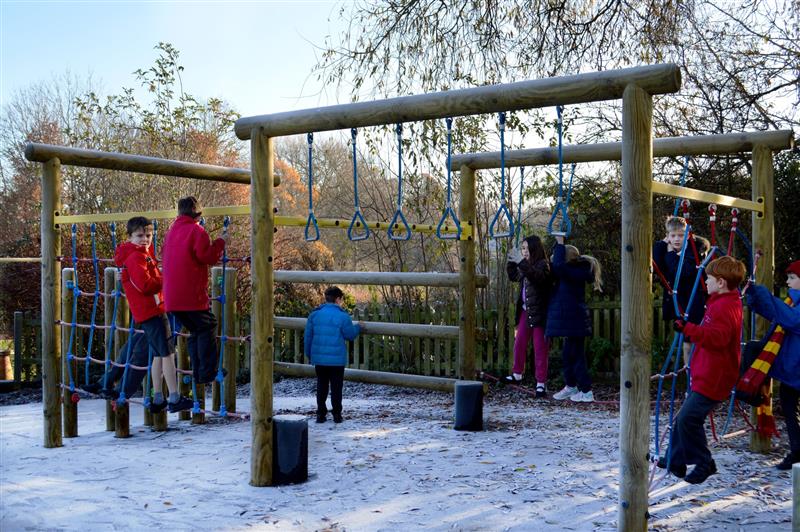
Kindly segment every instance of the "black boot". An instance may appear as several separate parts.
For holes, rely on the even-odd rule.
[[[691,473],[685,476],[684,480],[689,483],[694,484],[699,484],[703,482],[711,475],[717,473],[717,468],[714,460],[713,459],[707,464],[699,464],[695,466]]]
[[[684,478],[686,475],[686,465],[680,465],[670,464],[670,472],[674,475],[679,478]],[[667,469],[667,461],[666,457],[660,457],[657,463],[657,467],[663,469]]]
[[[776,468],[783,471],[792,469],[793,464],[800,463],[800,453],[790,452],[781,462],[776,465]]]

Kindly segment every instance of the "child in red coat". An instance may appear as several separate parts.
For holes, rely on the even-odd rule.
[[[669,448],[669,471],[692,484],[700,484],[718,470],[708,448],[704,426],[705,419],[712,410],[729,396],[739,376],[741,330],[742,326],[742,303],[737,289],[746,276],[746,269],[743,263],[730,256],[723,256],[709,263],[706,268],[708,300],[702,322],[698,325],[678,320],[674,322],[675,330],[689,336],[696,346],[696,351],[691,360],[691,390],[679,412],[674,425]],[[663,458],[659,460],[659,467],[667,467],[667,460]],[[686,467],[693,464],[694,468],[687,476]]]
[[[226,233],[212,242],[207,232],[198,223],[201,215],[199,203],[193,196],[178,200],[178,215],[166,235],[162,252],[164,279],[164,300],[166,311],[173,315],[191,334],[187,343],[195,379],[198,384],[212,382],[216,376],[218,349],[215,335],[217,322],[210,310],[208,291],[209,266],[215,264],[221,259],[227,238]]]
[[[145,217],[133,217],[127,223],[128,240],[116,248],[115,263],[121,269],[121,279],[130,310],[137,328],[143,329],[147,343],[153,355],[151,372],[154,392],[154,397],[150,407],[151,412],[159,412],[168,407],[170,412],[177,412],[191,408],[193,404],[190,399],[180,396],[178,389],[174,356],[175,349],[165,312],[161,295],[162,279],[153,251],[153,224]],[[162,375],[167,384],[169,395],[165,402],[162,390]]]

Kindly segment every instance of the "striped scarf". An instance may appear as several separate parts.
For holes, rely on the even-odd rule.
[[[754,395],[760,390],[765,399],[764,403],[756,408],[757,423],[757,432],[765,437],[777,436],[777,430],[772,412],[770,392],[771,388],[771,382],[767,375],[774,361],[778,354],[785,335],[784,329],[779,324],[763,347],[761,352],[751,366],[745,371],[736,388],[748,394]],[[783,302],[791,307],[793,302],[788,296]]]

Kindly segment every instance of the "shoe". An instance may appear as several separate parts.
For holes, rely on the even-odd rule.
[[[325,423],[327,418],[327,416],[325,415],[317,415],[316,418],[316,423]]]
[[[514,374],[507,376],[504,378],[504,382],[512,384],[518,384],[522,382],[522,375],[518,374]]]
[[[98,394],[103,398],[107,400],[117,400],[119,397],[119,391],[112,389],[101,389]]]
[[[707,464],[697,464],[692,471],[685,476],[684,480],[691,484],[699,484],[703,482],[711,475],[717,473],[717,468],[714,460],[713,459]]]
[[[149,406],[149,410],[152,414],[156,414],[162,412],[167,406],[167,401],[161,401],[160,403],[150,402]]]
[[[537,385],[535,391],[535,397],[538,398],[545,398],[547,395],[547,393],[544,385]]]
[[[343,422],[343,418],[341,414],[335,414],[334,413],[333,418],[334,423],[341,423]]]
[[[184,396],[180,396],[176,402],[167,402],[168,410],[171,413],[175,413],[192,409],[194,405],[192,400]]]
[[[791,452],[781,462],[776,465],[776,468],[783,471],[792,469],[793,464],[800,463],[800,453],[795,453]]]
[[[577,387],[565,386],[563,389],[553,395],[553,398],[557,400],[564,400],[570,397],[578,392]]]
[[[686,475],[686,465],[678,465],[670,464],[669,472],[675,476],[679,478],[684,478]],[[662,469],[666,469],[667,465],[667,457],[661,457],[657,462],[656,466]]]
[[[570,400],[574,402],[579,402],[590,403],[594,401],[593,393],[591,390],[587,392],[582,392],[578,391],[574,394],[570,396]]]
[[[81,386],[82,390],[88,393],[94,394],[96,395],[100,393],[102,386],[101,382],[95,382]]]

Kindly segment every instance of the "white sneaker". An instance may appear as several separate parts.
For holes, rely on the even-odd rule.
[[[582,392],[578,391],[570,396],[570,400],[574,402],[582,402],[589,403],[594,401],[593,393],[591,390],[587,392]]]
[[[565,386],[563,389],[553,395],[553,398],[557,400],[563,400],[569,398],[579,392],[578,391],[577,387],[573,387]]]

